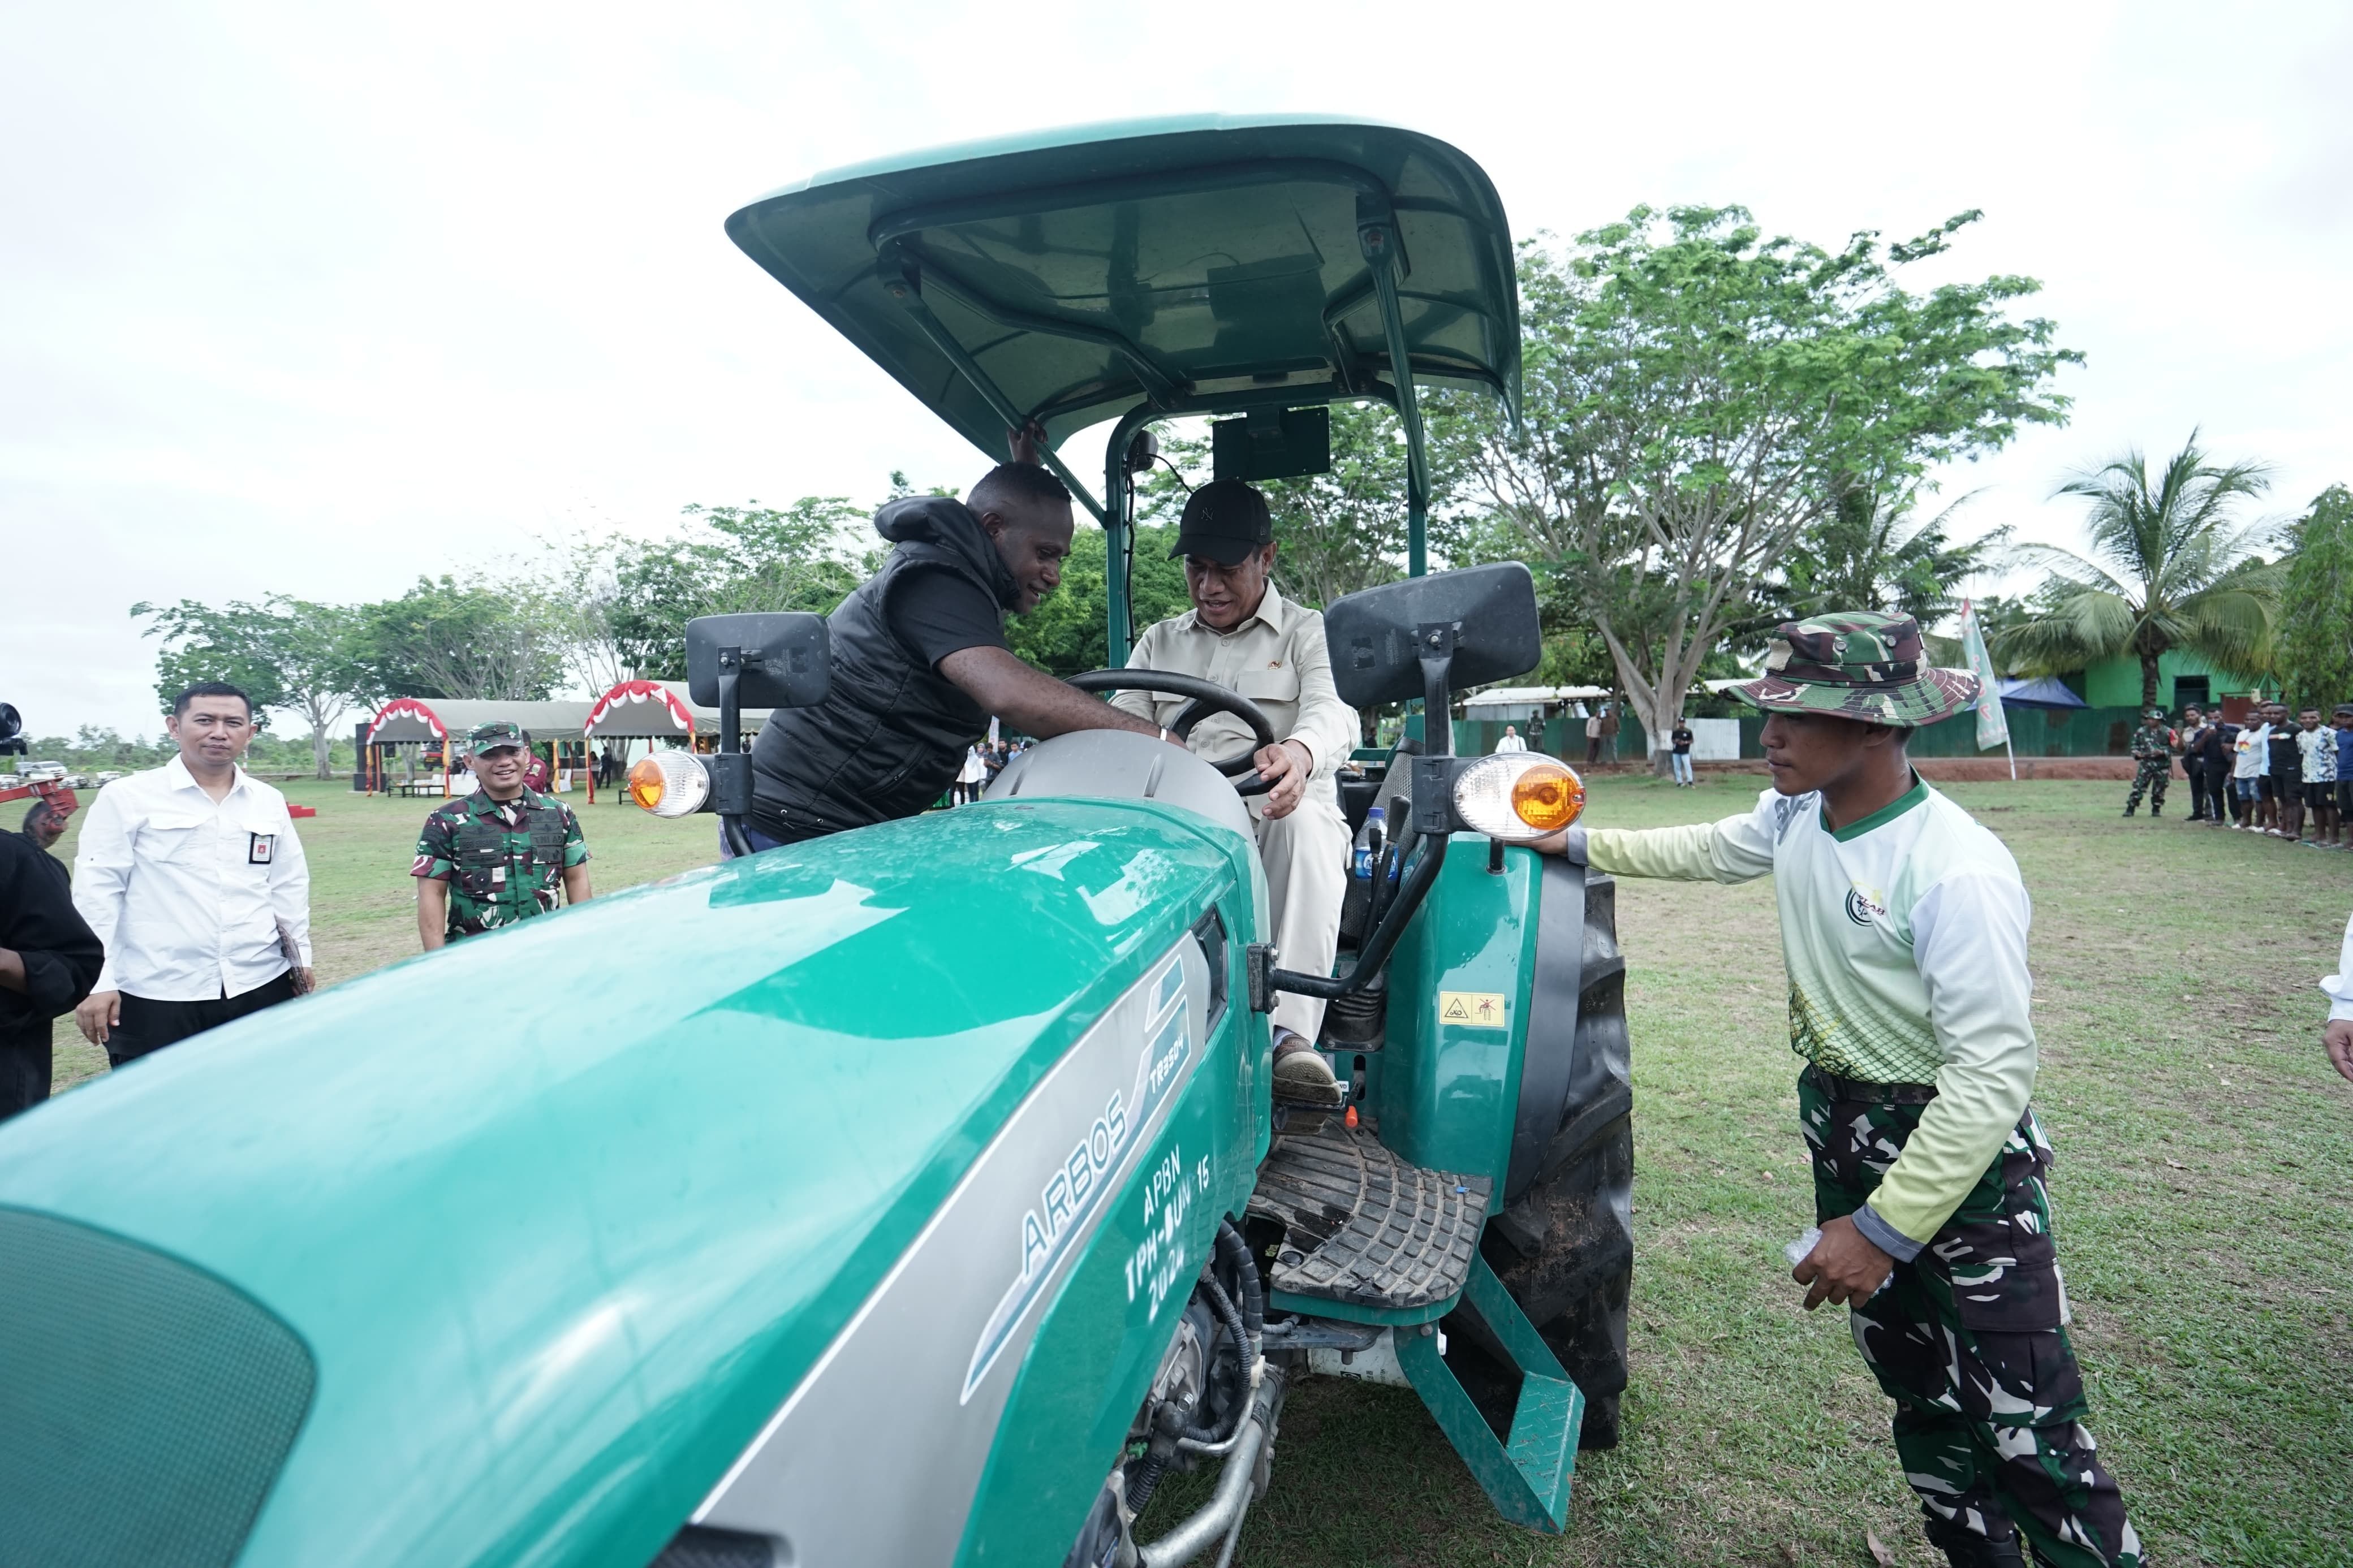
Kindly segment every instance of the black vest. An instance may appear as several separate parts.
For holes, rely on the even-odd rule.
[[[850,595],[829,617],[830,687],[827,700],[814,707],[774,711],[753,745],[754,795],[751,826],[786,843],[916,815],[934,803],[950,785],[970,746],[986,733],[989,715],[905,646],[890,626],[888,609],[892,584],[913,570],[949,570],[977,585],[1002,607],[1014,602],[1016,584],[974,513],[954,499],[924,497],[892,502],[876,514],[875,528],[896,546],[881,570]]]

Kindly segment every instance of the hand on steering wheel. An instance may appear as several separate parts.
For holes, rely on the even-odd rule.
[[[1066,684],[1082,691],[1137,690],[1188,699],[1187,705],[1166,728],[1177,741],[1186,741],[1199,720],[1213,713],[1225,713],[1240,721],[1251,730],[1254,744],[1250,749],[1211,763],[1219,773],[1236,780],[1236,794],[1246,796],[1269,794],[1277,781],[1257,772],[1257,760],[1261,752],[1278,744],[1271,721],[1256,704],[1235,691],[1201,678],[1172,672],[1124,668],[1091,671],[1069,678]]]

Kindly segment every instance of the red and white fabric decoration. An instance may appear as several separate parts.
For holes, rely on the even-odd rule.
[[[421,724],[434,740],[442,741],[448,738],[447,728],[425,701],[412,698],[397,698],[385,702],[371,720],[367,739],[370,744],[375,743],[379,734],[388,724],[404,720]],[[414,739],[422,737],[404,736],[398,739]]]
[[[593,737],[601,726],[617,718],[624,708],[651,700],[665,708],[679,732],[691,736],[695,728],[692,713],[668,688],[657,681],[640,679],[622,682],[604,692],[592,708],[584,725],[584,735]]]

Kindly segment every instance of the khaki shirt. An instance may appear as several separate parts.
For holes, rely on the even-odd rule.
[[[1270,582],[1257,611],[1229,633],[1220,633],[1202,624],[1193,610],[1146,629],[1127,662],[1127,668],[1197,676],[1235,691],[1263,709],[1279,740],[1300,741],[1314,760],[1313,775],[1325,798],[1335,798],[1329,780],[1360,742],[1359,716],[1335,692],[1321,614],[1289,603]],[[1252,749],[1254,737],[1240,721],[1228,714],[1205,715],[1190,733],[1189,749],[1208,760],[1220,761]],[[1124,690],[1112,700],[1124,711],[1166,727],[1188,704],[1185,698]]]

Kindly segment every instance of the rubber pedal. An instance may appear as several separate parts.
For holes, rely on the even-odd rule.
[[[1413,1310],[1447,1301],[1460,1294],[1470,1273],[1493,1188],[1491,1179],[1428,1170],[1401,1160],[1366,1128],[1350,1129],[1335,1117],[1314,1132],[1286,1132],[1277,1140],[1249,1203],[1250,1215],[1280,1223],[1285,1231],[1269,1278],[1274,1289],[1367,1307]]]

